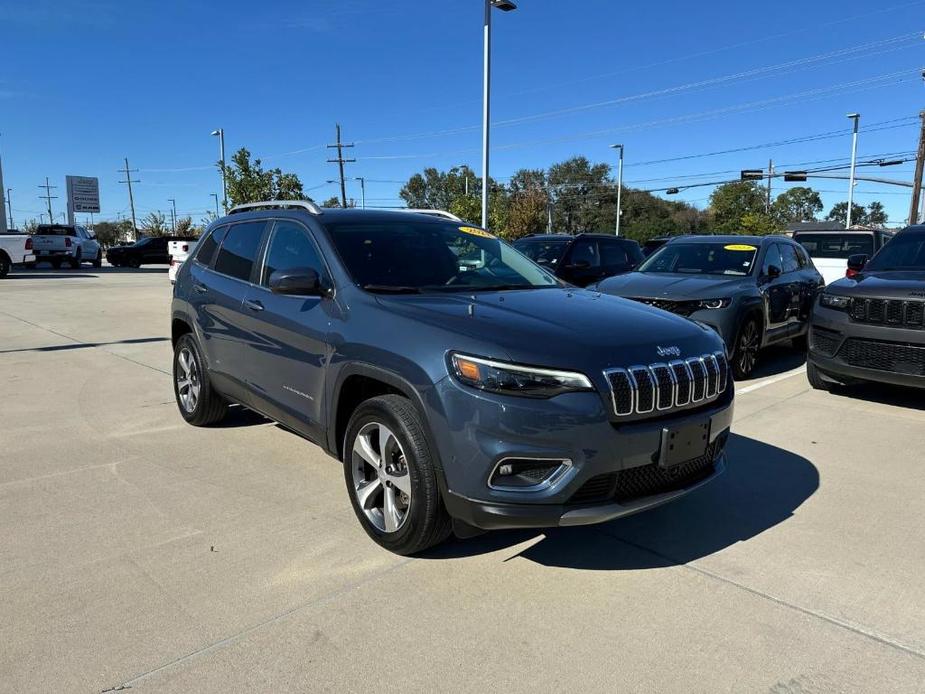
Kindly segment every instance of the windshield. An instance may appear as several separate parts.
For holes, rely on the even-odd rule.
[[[724,242],[714,243],[670,243],[657,250],[637,268],[639,272],[729,275],[744,276],[751,272],[757,252],[757,247],[753,245]]]
[[[347,269],[357,284],[370,291],[390,292],[445,291],[479,291],[562,286],[555,277],[530,261],[510,246],[482,230],[453,223],[427,223],[388,220],[376,223],[334,223],[327,225],[327,229]]]
[[[562,254],[569,241],[564,240],[521,240],[517,241],[513,244],[515,248],[535,262],[546,265],[556,265],[561,258]]]
[[[862,254],[872,255],[874,251],[874,240],[872,234],[849,234],[826,233],[822,234],[794,234],[794,240],[803,246],[812,258],[825,258],[844,259],[853,254]]]
[[[896,236],[878,252],[866,267],[864,271],[914,270],[918,271],[925,270],[925,234],[917,233],[901,234]]]

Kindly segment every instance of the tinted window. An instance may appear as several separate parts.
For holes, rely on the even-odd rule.
[[[237,279],[249,281],[254,265],[260,244],[265,222],[261,221],[232,225],[229,229],[215,259],[214,267],[215,271]]]
[[[618,269],[622,269],[641,262],[643,258],[641,251],[638,246],[638,244],[615,240],[599,240],[598,243],[601,259],[601,263],[605,268]]]
[[[795,248],[798,258],[801,267],[812,267],[812,264],[806,251],[803,247],[797,244],[792,247]]]
[[[783,263],[782,269],[784,273],[794,272],[800,269],[800,265],[795,248],[789,244],[783,243],[785,244],[778,244]]]
[[[641,272],[730,275],[743,276],[750,274],[758,247],[749,244],[724,242],[708,243],[668,243],[655,252],[637,269]]]
[[[918,271],[925,270],[925,234],[918,233],[901,233],[897,235],[886,245],[882,248],[866,267],[866,271],[877,272],[882,272],[894,270],[913,270]]]
[[[76,232],[75,227],[62,225],[39,225],[36,230],[35,234],[38,235],[63,236],[76,236]]]
[[[768,270],[772,265],[782,271],[783,265],[783,260],[779,248],[777,244],[773,244],[768,248],[762,268],[762,275],[768,275]]]
[[[579,265],[585,267],[599,267],[601,263],[600,255],[597,242],[589,239],[579,239],[572,247],[568,260],[568,264],[573,265]]]
[[[228,228],[227,226],[222,226],[214,229],[211,233],[207,235],[199,245],[195,258],[199,262],[207,266],[211,266],[212,260],[218,245],[220,245]]]
[[[311,268],[317,271],[320,277],[324,275],[323,266],[315,246],[303,228],[296,223],[285,221],[277,222],[267,253],[262,283],[266,286],[272,273],[278,270],[287,270],[297,268]]]
[[[552,241],[548,240],[520,240],[514,243],[514,247],[519,251],[531,259],[538,263],[548,265],[556,265],[561,258],[563,252],[567,246],[568,242],[566,239]]]
[[[848,233],[844,234],[834,233],[820,233],[816,234],[794,234],[794,240],[803,246],[813,258],[846,258],[851,255],[861,253],[872,255],[874,251],[874,243],[873,234]]]

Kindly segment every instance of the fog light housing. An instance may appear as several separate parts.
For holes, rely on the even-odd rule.
[[[571,460],[559,458],[542,459],[526,458],[505,458],[497,463],[489,479],[489,487],[496,490],[506,491],[532,492],[545,490],[562,483],[566,478],[571,476],[573,470]]]

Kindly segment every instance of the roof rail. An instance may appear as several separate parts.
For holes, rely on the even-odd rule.
[[[457,216],[447,211],[436,209],[423,209],[399,208],[399,211],[422,214],[439,217],[451,220],[451,221],[462,222],[463,220]]]
[[[310,213],[316,215],[322,214],[322,209],[312,202],[304,200],[273,200],[269,201],[265,201],[241,204],[233,207],[227,213],[232,214],[242,212],[263,209],[275,209],[300,208],[304,209]]]

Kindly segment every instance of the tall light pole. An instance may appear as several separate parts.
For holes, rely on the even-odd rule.
[[[856,159],[860,113],[850,113],[846,116],[853,121],[852,148],[850,173],[846,221],[846,230],[851,227],[852,218],[853,196],[855,181]]]
[[[483,228],[488,228],[489,176],[489,139],[490,117],[490,84],[491,42],[491,12],[493,7],[505,12],[513,11],[518,6],[509,0],[484,0],[483,48],[483,141],[482,164],[482,215],[481,223]]]
[[[616,214],[615,233],[616,237],[620,235],[620,227],[622,212],[621,206],[622,188],[624,149],[623,144],[614,144],[609,147],[619,150],[618,172],[617,193]]]
[[[210,193],[210,196],[213,197],[215,204],[215,208],[216,218],[220,217],[219,204],[218,195],[215,193]]]
[[[222,184],[223,208],[226,213],[228,209],[226,173],[225,149],[224,132],[223,128],[212,131],[211,136],[219,136],[220,146],[220,160]]]
[[[366,206],[365,203],[365,177],[355,177],[354,180],[360,181],[361,189],[361,206],[364,210]]]
[[[175,199],[168,199],[172,206],[172,233],[176,234],[177,213],[176,210],[176,203]]]
[[[14,228],[13,217],[12,213],[11,188],[6,188],[6,201],[9,211],[9,230],[12,230]]]
[[[469,194],[468,175],[468,167],[464,164],[460,164],[453,168],[462,170],[463,175],[464,179],[464,193],[467,198]]]

